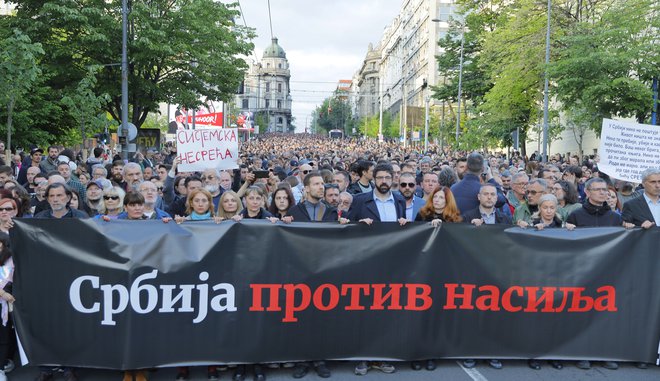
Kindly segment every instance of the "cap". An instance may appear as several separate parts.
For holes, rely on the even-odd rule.
[[[299,163],[295,160],[291,160],[290,165],[292,167],[298,167],[299,165]]]
[[[36,147],[37,148],[33,148],[30,152],[31,155],[36,154],[34,153],[39,152],[43,154],[44,153],[43,149]]]
[[[90,186],[95,185],[100,189],[103,190],[103,184],[101,180],[99,179],[97,180],[89,181],[86,186],[86,188],[87,190]]]

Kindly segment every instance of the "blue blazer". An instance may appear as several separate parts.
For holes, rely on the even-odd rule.
[[[374,200],[374,191],[372,190],[371,192],[354,195],[354,199],[349,212],[349,219],[356,221],[366,218],[370,218],[376,221],[381,221],[378,209]],[[404,198],[396,192],[391,192],[394,198],[396,211],[397,215],[397,219],[401,218],[405,218],[406,203]]]

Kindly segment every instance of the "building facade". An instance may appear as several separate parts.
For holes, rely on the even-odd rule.
[[[293,132],[291,105],[292,101],[290,90],[290,72],[289,65],[285,52],[279,44],[277,38],[273,38],[271,45],[265,49],[260,61],[251,64],[245,76],[243,93],[236,96],[236,105],[244,115],[250,112],[256,125],[261,121],[266,125],[259,125],[259,132]]]

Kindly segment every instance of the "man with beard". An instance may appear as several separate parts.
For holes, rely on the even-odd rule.
[[[416,178],[414,174],[409,172],[405,172],[400,175],[399,190],[400,193],[406,202],[406,219],[410,221],[414,221],[420,209],[425,205],[425,201],[421,198],[415,195],[416,184],[415,183]]]
[[[85,202],[86,198],[86,190],[84,186],[77,180],[72,176],[71,172],[71,168],[69,163],[64,162],[60,162],[57,167],[57,170],[64,179],[66,184],[69,188],[74,189],[79,193],[80,199],[79,201],[81,204]]]
[[[115,160],[112,164],[111,171],[111,175],[110,180],[114,182],[122,188],[125,189],[126,185],[124,182],[124,162],[121,160]]]
[[[145,181],[140,183],[138,187],[138,191],[144,198],[144,215],[146,219],[155,219],[162,220],[165,218],[171,219],[171,216],[163,210],[157,207],[159,200],[157,186],[153,182]],[[122,214],[120,214],[119,218],[122,218]]]
[[[457,159],[455,168],[457,176],[458,176],[459,180],[462,180],[465,173],[466,173],[467,169],[467,159],[466,157],[462,157]]]
[[[324,194],[323,198],[326,203],[334,208],[338,208],[339,204],[339,195],[340,193],[338,184],[329,183],[324,185]]]
[[[344,171],[338,171],[336,172],[335,172],[333,177],[334,181],[334,183],[338,185],[340,193],[345,192],[347,188],[350,184],[350,176],[348,172]]]
[[[498,196],[497,188],[493,185],[489,183],[486,183],[481,186],[478,196],[479,204],[478,208],[470,210],[463,214],[463,221],[478,226],[485,224],[512,224],[511,217],[508,215],[495,208]],[[492,367],[497,368],[497,366]]]
[[[41,172],[45,174],[49,174],[49,173],[57,170],[59,150],[56,146],[48,146],[48,157],[40,163]]]
[[[337,210],[333,207],[321,202],[324,197],[324,184],[323,179],[319,171],[312,171],[307,174],[303,181],[306,196],[304,201],[289,208],[287,215],[293,217],[293,222],[332,222],[338,220]]]
[[[29,167],[25,173],[26,181],[22,186],[31,194],[35,193],[36,185],[34,181],[35,176],[41,173],[40,168],[38,167]]]
[[[70,208],[69,206],[72,196],[72,192],[69,187],[64,184],[58,182],[49,185],[46,190],[46,200],[50,206],[50,210],[44,210],[37,214],[34,218],[54,218],[58,219],[63,218],[88,218],[88,215],[84,212],[77,209]]]
[[[371,225],[374,221],[383,222],[399,222],[400,225],[405,225],[408,221],[406,218],[406,203],[404,199],[400,194],[391,192],[391,186],[393,179],[393,170],[391,165],[387,164],[380,164],[374,168],[372,178],[375,179],[374,189],[370,192],[354,195],[353,203],[350,214],[350,219],[365,223]]]
[[[107,186],[110,187],[111,185],[107,179],[102,179],[100,180],[94,180],[89,182],[86,187],[87,204],[93,216],[97,214],[100,207],[102,203],[102,199],[104,186],[103,182],[107,182]]]
[[[123,177],[125,185],[125,192],[133,191],[137,191],[139,184],[144,181],[142,169],[138,163],[128,162],[124,167],[124,175]]]
[[[216,169],[211,168],[205,170],[202,174],[201,178],[203,182],[203,187],[211,194],[213,198],[214,210],[217,210],[220,198],[224,190],[220,186],[220,172]]]
[[[231,190],[232,180],[232,175],[230,172],[226,171],[220,171],[220,177],[219,184],[223,191]]]
[[[538,211],[538,202],[541,197],[550,192],[547,183],[544,179],[537,179],[539,178],[530,180],[526,188],[526,201],[521,203],[515,210],[513,218],[513,222],[524,228],[532,223],[531,216]]]

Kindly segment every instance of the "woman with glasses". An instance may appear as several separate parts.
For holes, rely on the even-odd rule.
[[[551,193],[557,198],[560,215],[568,216],[574,210],[581,208],[578,198],[578,192],[575,185],[571,182],[566,180],[560,180],[555,183],[551,189]]]
[[[437,187],[430,195],[425,205],[420,209],[414,221],[429,221],[433,227],[440,226],[441,223],[446,222],[462,222],[462,218],[457,206],[452,192],[448,187],[442,186],[444,187]]]
[[[124,190],[117,186],[105,189],[103,192],[103,202],[99,204],[98,215],[93,218],[102,219],[106,221],[117,219],[120,213],[124,211],[123,203],[125,195]]]
[[[9,233],[9,229],[13,227],[13,218],[17,217],[18,213],[18,205],[16,201],[12,198],[5,198],[3,194],[3,196],[0,200],[0,231],[2,232]]]

